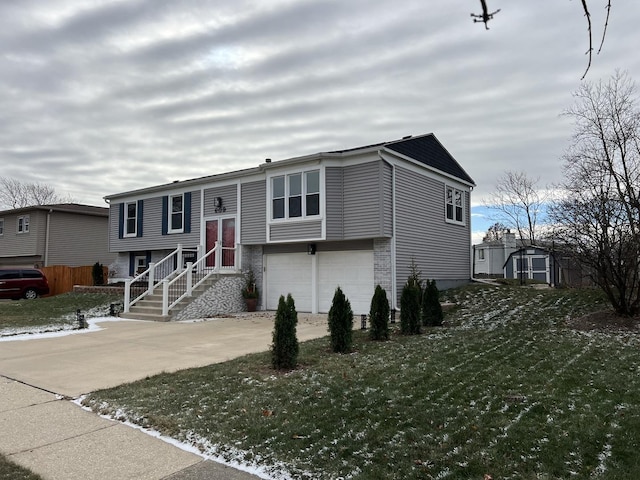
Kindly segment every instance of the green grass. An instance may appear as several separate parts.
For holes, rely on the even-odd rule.
[[[94,316],[107,316],[110,302],[122,301],[122,295],[74,293],[68,293],[50,297],[39,298],[32,300],[0,301],[0,335],[7,333],[14,334],[44,327],[48,330],[55,329],[67,328],[76,324],[76,312],[79,308],[87,318]]]
[[[295,478],[341,478],[386,479],[423,478],[482,479],[486,473],[497,479],[640,478],[640,338],[634,334],[608,334],[577,332],[566,327],[566,318],[606,307],[603,297],[594,290],[536,290],[528,288],[472,286],[444,293],[444,298],[459,304],[445,316],[447,327],[433,329],[420,336],[404,337],[395,333],[389,342],[370,342],[364,333],[356,331],[354,353],[344,355],[329,353],[328,337],[301,344],[299,369],[284,374],[272,371],[268,353],[247,356],[225,363],[158,376],[89,395],[84,402],[96,411],[133,422],[198,446],[208,454],[263,467],[271,473],[286,472]]]
[[[0,454],[0,480],[42,480],[42,478],[36,474],[12,462],[6,457]]]

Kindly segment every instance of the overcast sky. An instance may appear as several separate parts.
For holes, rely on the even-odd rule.
[[[104,195],[258,165],[266,158],[278,159],[363,145],[433,132],[476,182],[471,204],[478,205],[504,170],[522,170],[546,183],[556,182],[561,176],[561,157],[571,134],[571,122],[559,114],[569,106],[587,65],[587,28],[580,0],[488,0],[489,10],[501,9],[487,29],[471,20],[470,13],[480,13],[479,0],[178,0],[15,0],[0,2],[0,175],[30,182],[44,182],[78,202],[104,206]],[[586,81],[605,79],[619,67],[640,83],[640,2],[614,0],[603,52],[595,57]],[[596,50],[602,33],[606,0],[590,0]],[[481,216],[475,216],[474,230],[482,230]]]

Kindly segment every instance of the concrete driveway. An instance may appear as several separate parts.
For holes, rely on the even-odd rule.
[[[268,350],[273,328],[273,315],[263,313],[194,323],[159,323],[135,321],[102,322],[100,331],[91,331],[55,338],[38,338],[0,342],[0,452],[15,462],[29,468],[47,480],[98,480],[108,478],[112,480],[256,480],[256,471],[245,472],[205,459],[193,452],[186,451],[135,429],[84,410],[65,399],[134,380],[165,371],[173,371],[220,362],[249,353]],[[327,335],[326,316],[299,315],[298,339],[302,341]]]
[[[274,316],[271,312],[249,315],[240,315],[233,318],[213,319],[200,322],[169,322],[123,321],[98,323],[102,330],[54,338],[44,338],[22,341],[0,342],[0,375],[55,393],[74,398],[82,394],[136,380],[158,373],[175,371],[225,361],[245,354],[268,350],[272,340]],[[328,335],[326,316],[299,314],[297,332],[300,341]]]

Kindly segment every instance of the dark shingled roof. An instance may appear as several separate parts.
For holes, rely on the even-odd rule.
[[[421,135],[383,144],[386,148],[413,159],[428,166],[475,185],[474,181],[442,145],[433,134]]]

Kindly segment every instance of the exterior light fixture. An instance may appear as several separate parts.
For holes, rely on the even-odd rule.
[[[311,243],[307,245],[307,251],[308,255],[315,255],[316,253],[316,245],[315,243]]]

